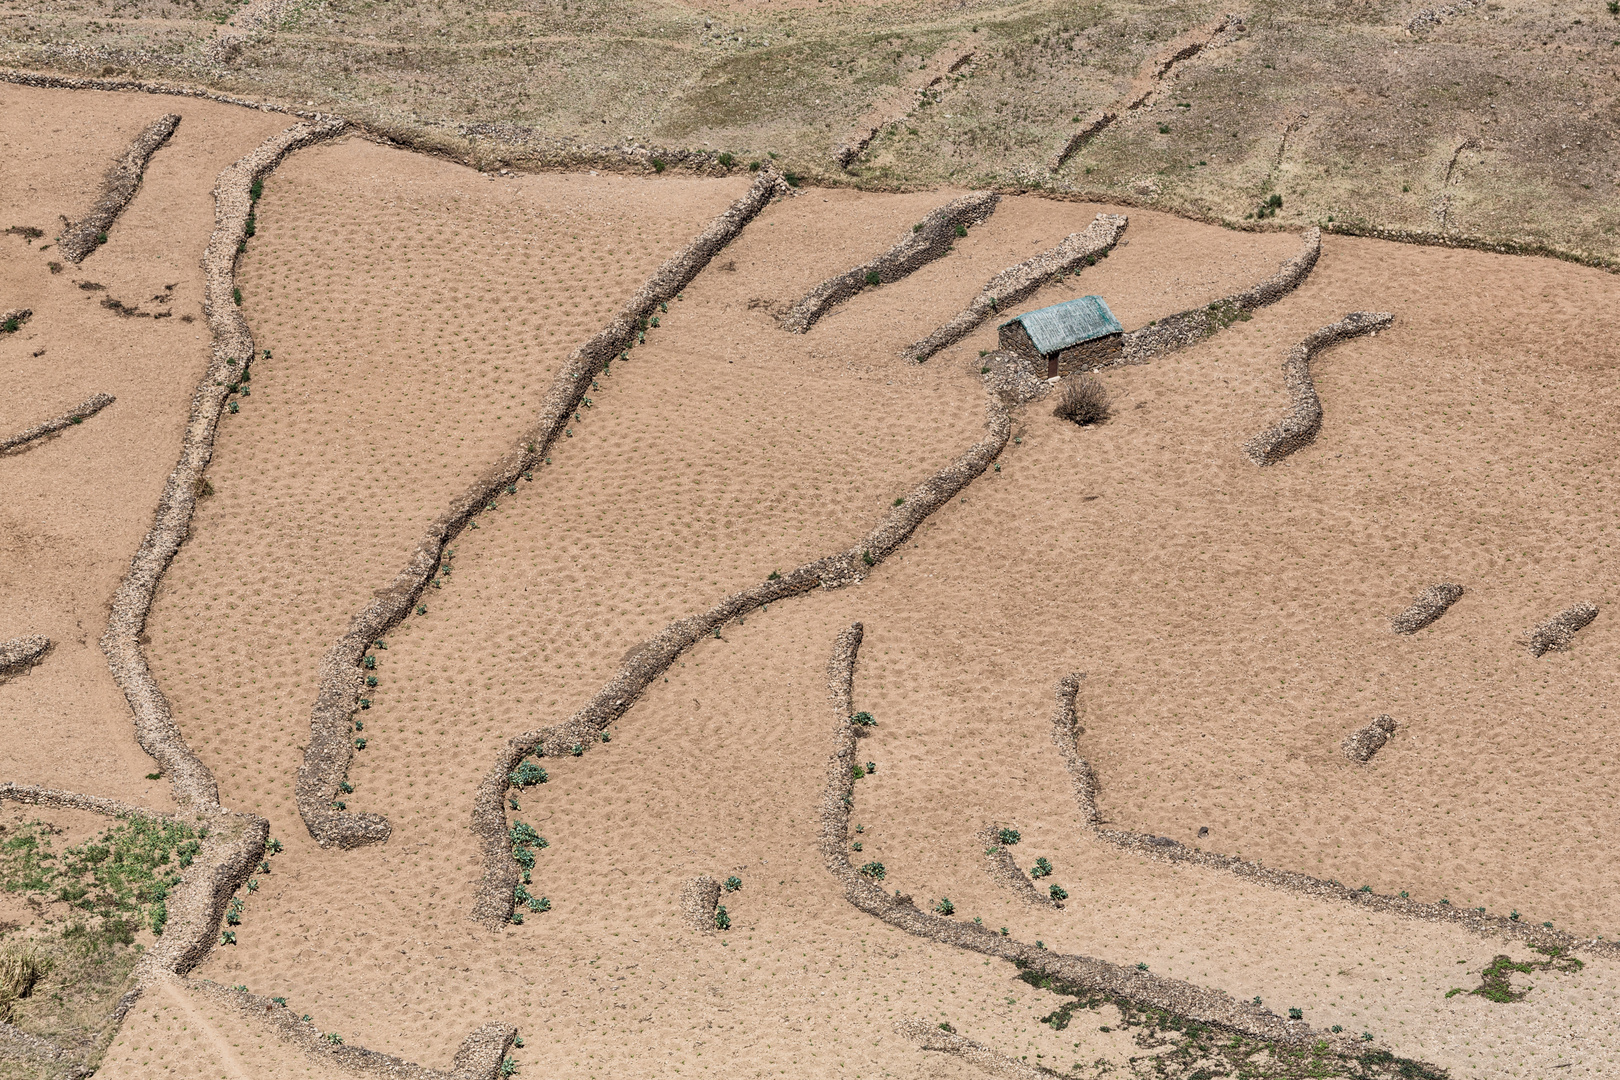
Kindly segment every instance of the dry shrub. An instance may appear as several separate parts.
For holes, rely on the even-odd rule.
[[[11,1021],[14,1002],[29,995],[38,981],[51,969],[51,961],[34,956],[30,953],[9,951],[0,955],[0,1020]]]
[[[1075,372],[1065,377],[1060,383],[1058,404],[1054,414],[1082,426],[1103,422],[1110,415],[1110,405],[1108,395],[1102,381],[1093,373]]]

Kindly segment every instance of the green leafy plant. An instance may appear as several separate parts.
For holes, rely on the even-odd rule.
[[[966,227],[960,223],[955,226],[955,235],[960,238],[968,236],[968,231]]]
[[[871,567],[875,565],[875,561],[869,550],[863,550],[861,558],[867,567]]]
[[[887,874],[884,865],[879,862],[873,861],[867,863],[860,867],[858,872],[862,875],[872,880],[883,880]]]
[[[227,930],[221,933],[221,945],[236,945],[236,932]]]
[[[518,788],[526,788],[533,785],[546,783],[549,779],[546,771],[534,762],[525,759],[507,776],[510,786]]]
[[[660,159],[654,158],[651,163],[655,173],[662,173],[666,167],[666,163]]]
[[[1054,884],[1049,887],[1049,895],[1052,900],[1057,901],[1062,901],[1068,899],[1068,893],[1061,886]]]
[[[860,711],[850,715],[850,722],[860,727],[872,727],[877,724],[871,713],[864,711]]]
[[[999,829],[996,834],[997,839],[1000,844],[1010,846],[1019,843],[1021,839],[1021,834],[1017,829],[1003,827]]]
[[[1303,1020],[1303,1013],[1301,1008],[1289,1008],[1288,1013],[1289,1019],[1294,1020]]]
[[[741,878],[734,875],[727,878],[724,884],[725,891],[734,892],[740,890],[743,884]]]
[[[955,904],[947,897],[940,900],[934,907],[934,911],[939,914],[945,916],[953,915],[955,911]]]
[[[1038,879],[1050,876],[1053,872],[1053,868],[1049,860],[1044,857],[1039,857],[1036,861],[1035,865],[1029,872],[1031,878]]]
[[[878,286],[881,282],[881,276],[877,270],[867,271],[865,278],[865,283],[869,286]]]
[[[233,287],[233,299],[236,306],[241,306],[242,302],[242,294],[239,287]]]
[[[719,154],[717,159],[720,165],[729,169],[733,164],[735,159],[731,153],[727,152],[723,152]]]
[[[728,930],[731,925],[731,920],[724,905],[720,905],[716,907],[714,916],[716,928],[720,930]]]
[[[508,1056],[503,1058],[498,1070],[500,1077],[511,1077],[518,1071],[519,1065],[514,1059]]]

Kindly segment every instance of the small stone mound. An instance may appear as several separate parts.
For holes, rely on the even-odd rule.
[[[1528,635],[1528,648],[1533,656],[1540,657],[1550,651],[1564,651],[1568,649],[1574,634],[1592,622],[1598,614],[1598,608],[1591,603],[1576,605],[1561,612],[1545,622],[1533,628]]]
[[[1462,596],[1464,591],[1462,586],[1448,583],[1430,586],[1403,611],[1391,619],[1392,630],[1398,634],[1412,634],[1436,621]]]
[[[50,647],[50,640],[43,636],[31,635],[0,643],[0,677],[10,676],[31,666],[39,660]]]
[[[1367,763],[1376,752],[1384,746],[1396,730],[1396,722],[1386,714],[1377,716],[1368,726],[1347,736],[1342,745],[1345,754],[1350,760],[1360,763]]]
[[[997,396],[1009,408],[1039,399],[1048,393],[1052,385],[1036,371],[1034,361],[1006,350],[995,350],[980,359],[980,371],[988,390]]]
[[[683,916],[692,929],[702,932],[713,931],[716,927],[715,916],[721,890],[720,884],[711,876],[703,875],[689,880],[682,889],[680,903]]]

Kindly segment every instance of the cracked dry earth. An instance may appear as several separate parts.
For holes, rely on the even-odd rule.
[[[1091,840],[1050,733],[1052,685],[1081,670],[1079,753],[1097,770],[1103,822],[1374,889],[1546,921],[1584,937],[1620,937],[1609,829],[1620,793],[1613,684],[1617,281],[1571,264],[1326,237],[1318,266],[1298,291],[1186,351],[1103,373],[1114,415],[1085,430],[1023,405],[1001,458],[860,584],[776,602],[687,651],[610,730],[611,741],[544,762],[549,782],[513,792],[508,817],[544,835],[528,890],[552,905],[492,934],[468,919],[481,866],[468,824],[474,791],[505,738],[564,719],[610,677],[633,645],[733,591],[844,547],[983,434],[979,351],[996,347],[993,323],[919,366],[898,355],[966,305],[990,276],[1114,211],[1131,219],[1111,256],[1035,294],[1019,310],[1095,292],[1128,329],[1251,286],[1298,250],[1293,234],[1235,233],[1138,210],[1010,196],[944,258],[838,306],[803,336],[774,320],[817,282],[876,256],[957,190],[887,196],[811,189],[764,209],[598,383],[550,460],[453,541],[453,570],[381,647],[345,805],[390,818],[387,843],[346,853],[311,841],[292,799],[321,652],[401,565],[431,518],[524,430],[561,361],[673,253],[744,192],[748,179],[497,176],[353,138],[297,151],[268,178],[237,278],[260,357],[237,413],[224,416],[192,531],[159,588],[145,647],[183,736],[218,778],[223,806],[264,815],[285,848],[194,977],[277,997],[350,1043],[443,1069],[468,1031],[496,1019],[518,1027],[518,1076],[982,1076],[971,1061],[920,1048],[896,1024],[943,1023],[1002,1057],[1082,1077],[1154,1068],[1108,1005],[1058,1030],[1040,1021],[1067,999],[1019,981],[1010,965],[903,934],[849,905],[817,849],[828,753],[827,653],[841,629],[864,623],[853,705],[878,719],[859,754],[879,767],[853,787],[860,858],[885,864],[885,885],[1030,941],[1218,989],[1465,1077],[1606,1076],[1619,1069],[1620,964],[1592,955],[1579,973],[1539,973],[1519,1003],[1446,995],[1519,944],[1268,889],[1216,871],[1156,862]],[[1,223],[51,225],[92,201],[102,168],[157,113],[184,114],[107,243],[74,272],[49,273],[50,252],[7,233],[0,306],[32,306],[34,319],[0,341],[3,431],[20,430],[100,390],[117,404],[24,453],[4,457],[2,638],[46,633],[54,651],[0,687],[6,778],[170,808],[94,641],[178,449],[186,406],[209,357],[197,260],[210,232],[214,175],[290,120],[201,102],[4,88]],[[323,1077],[341,1071],[177,983],[147,991],[110,1042],[100,1076]],[[1241,445],[1287,409],[1281,363],[1296,341],[1353,310],[1393,311],[1392,328],[1326,351],[1311,367],[1325,417],[1315,443],[1261,471]],[[1019,829],[1016,862],[1050,861],[1064,907],[1029,906],[987,873],[980,835],[990,821]],[[738,876],[725,933],[694,933],[679,909],[683,884]],[[1532,658],[1523,631],[1583,601],[1602,611],[1565,651]],[[81,279],[139,301],[177,280],[172,320],[128,320],[82,296]],[[1442,618],[1407,638],[1388,619],[1441,580],[1467,590]],[[1340,741],[1382,712],[1400,727],[1369,765],[1346,761]]]

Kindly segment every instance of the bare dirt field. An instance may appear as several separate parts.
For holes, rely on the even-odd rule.
[[[223,832],[152,764],[96,640],[188,432],[186,416],[214,351],[202,305],[216,175],[297,118],[181,98],[0,86],[0,223],[42,230],[1,234],[0,309],[34,312],[0,340],[0,437],[44,421],[100,390],[118,397],[106,410],[0,457],[7,564],[0,641],[46,633],[54,648],[0,685],[6,781],[122,800],[122,820],[0,787],[0,954],[50,959],[20,993],[0,985],[0,1075],[224,1078],[357,1076],[376,1050],[411,1076],[1603,1077],[1620,1069],[1615,733],[1613,604],[1620,281],[1574,263],[1327,234],[1309,277],[1273,304],[1232,313],[1187,348],[1099,372],[1112,413],[1086,428],[1053,415],[1053,396],[1013,406],[986,391],[999,315],[920,365],[900,354],[969,305],[992,277],[1116,212],[1129,218],[1117,244],[1003,313],[1099,294],[1131,331],[1247,290],[1301,250],[1298,233],[1236,231],[1136,207],[1012,193],[931,263],[854,295],[800,335],[777,318],[820,281],[880,255],[966,188],[887,193],[788,185],[744,223],[737,208],[775,181],[773,167],[714,176],[485,172],[349,134],[294,151],[255,187],[230,286],[255,350],[227,396],[184,544],[164,572],[141,641],[179,733],[217,782],[219,807],[267,820],[267,837]],[[513,451],[531,455],[450,538],[419,595],[353,669],[352,757],[331,810],[387,819],[385,841],[322,847],[294,797],[329,648],[411,560],[431,522]],[[812,566],[822,587],[728,609],[598,727],[581,726],[506,776],[507,740],[566,722],[619,673],[651,664],[664,628]],[[55,231],[95,201],[101,171],[149,121],[171,108],[183,119],[97,251],[53,273]],[[1280,464],[1257,467],[1243,446],[1290,412],[1283,360],[1306,335],[1355,311],[1391,312],[1389,328],[1324,349],[1311,363],[1321,431]],[[497,928],[472,918],[492,869],[475,807],[492,781],[504,814],[495,857],[524,880]],[[853,775],[832,757],[853,720],[828,702],[835,640],[862,623],[849,709],[866,714]],[[656,296],[638,289],[724,214],[735,226],[693,277]],[[1427,628],[1398,636],[1388,621],[1431,585],[1455,582],[1463,595]],[[1564,648],[1532,656],[1530,628],[1580,603],[1599,612]],[[940,475],[961,483],[899,543],[862,539],[937,496]],[[605,369],[574,352],[640,296]],[[1367,763],[1347,759],[1343,739],[1385,713],[1395,732]],[[1078,733],[1053,730],[1060,680],[1074,672]],[[723,883],[715,908],[683,899],[699,875]],[[1071,748],[1095,780],[1095,825]],[[532,425],[565,399],[555,438]],[[1264,867],[1316,879],[1266,884]]]

